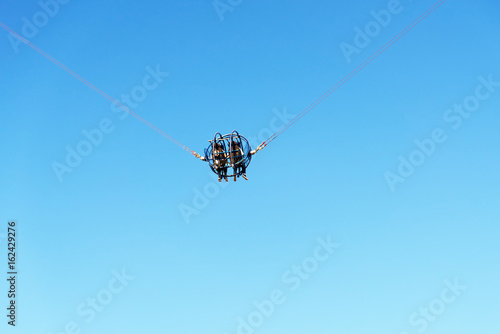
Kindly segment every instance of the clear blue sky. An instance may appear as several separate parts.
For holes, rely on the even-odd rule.
[[[179,334],[290,333],[334,334],[498,333],[500,202],[500,127],[499,2],[449,0],[320,105],[254,157],[247,174],[250,180],[218,185],[207,166],[132,117],[121,119],[109,102],[39,54],[0,31],[1,150],[0,229],[6,230],[9,218],[17,220],[19,227],[18,329],[1,322],[0,331],[8,333],[175,333]],[[135,94],[132,110],[200,154],[214,133],[236,129],[248,137],[263,138],[267,128],[283,124],[277,115],[297,114],[434,4],[434,0],[390,2],[385,0],[307,1],[220,0],[218,13],[212,1],[68,1],[62,5],[29,0],[0,2],[0,20],[114,98]],[[78,149],[92,152],[67,166],[67,154]],[[369,37],[355,39],[358,29],[371,29]],[[392,10],[391,18],[380,14],[378,26],[372,14]],[[347,59],[340,46],[358,48]],[[2,304],[5,312],[7,284],[4,279]],[[59,178],[53,166],[69,168]],[[5,256],[6,236],[0,233],[2,251]],[[82,132],[94,133],[93,145]],[[107,129],[101,139],[95,129]],[[148,74],[158,70],[157,82]]]

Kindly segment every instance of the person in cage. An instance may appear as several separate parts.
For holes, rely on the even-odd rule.
[[[227,183],[228,182],[227,175],[227,155],[225,151],[223,146],[219,143],[215,142],[213,146],[212,155],[214,169],[215,169],[218,175],[218,180],[220,183],[223,177]]]
[[[234,172],[234,181],[236,181],[237,177],[237,176],[241,175],[245,180],[249,180],[248,179],[246,175],[245,155],[243,150],[239,144],[238,142],[233,140],[231,143],[230,159]]]

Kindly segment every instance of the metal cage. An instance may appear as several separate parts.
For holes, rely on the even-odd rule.
[[[234,130],[230,134],[222,135],[218,132],[214,135],[213,140],[209,140],[210,144],[204,151],[206,160],[209,164],[212,171],[222,177],[239,177],[246,172],[246,169],[250,163],[251,159],[251,147],[247,139]],[[233,174],[228,174],[229,169],[232,169]]]

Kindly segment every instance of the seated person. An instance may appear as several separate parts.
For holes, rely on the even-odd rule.
[[[219,177],[218,180],[220,183],[223,176],[226,182],[228,182],[227,175],[227,169],[226,165],[227,161],[227,155],[225,151],[224,152],[224,147],[219,143],[216,142],[213,146],[212,156],[214,169],[215,169]]]
[[[240,146],[238,142],[234,141],[232,141],[231,146],[230,159],[234,172],[234,181],[236,181],[237,176],[241,175],[245,180],[248,180],[246,173],[245,158],[243,149]]]

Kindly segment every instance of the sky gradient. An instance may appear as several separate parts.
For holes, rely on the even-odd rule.
[[[18,221],[19,292],[17,329],[2,323],[0,331],[7,333],[175,333],[180,334],[291,333],[333,334],[498,333],[500,202],[500,73],[499,2],[449,0],[253,158],[245,180],[219,184],[208,166],[121,110],[2,29],[0,33],[1,151],[0,210],[6,233],[8,220]],[[0,2],[0,21],[186,146],[201,154],[215,132],[228,133],[235,129],[257,144],[298,114],[433,5],[435,0],[373,0],[296,2],[252,0],[127,1],[122,2],[31,0]],[[6,255],[6,234],[0,234],[0,244]]]

